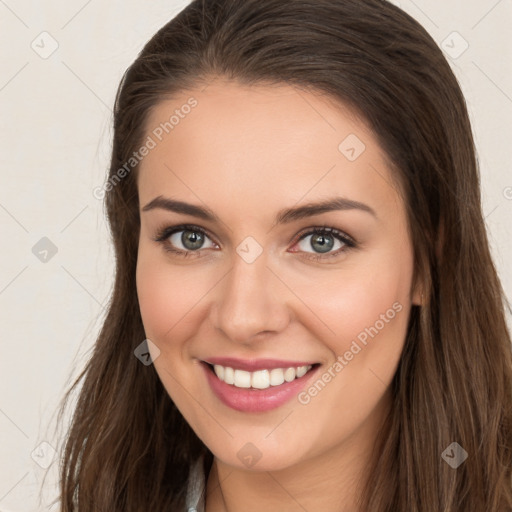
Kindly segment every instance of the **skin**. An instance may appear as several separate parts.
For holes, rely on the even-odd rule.
[[[383,153],[367,124],[348,108],[323,95],[287,86],[248,86],[216,79],[205,88],[187,91],[159,103],[147,122],[147,135],[192,96],[199,102],[141,162],[138,177],[141,223],[137,270],[137,288],[146,336],[161,350],[153,365],[167,391],[191,427],[214,454],[214,463],[207,482],[206,512],[278,510],[285,512],[311,510],[355,512],[355,497],[381,425],[392,399],[389,387],[402,353],[411,304],[420,304],[420,290],[413,289],[413,256],[404,203]],[[256,413],[237,412],[220,402],[210,389],[198,361],[214,356],[232,356],[246,359],[271,358],[320,362],[320,377],[367,327],[373,326],[395,302],[403,307],[307,405],[294,399],[271,411]],[[204,241],[203,250],[186,258],[166,251],[162,243],[154,241],[160,227],[195,224],[212,235]],[[339,196],[371,206],[376,215],[357,209],[328,211],[278,226],[273,222],[278,210]],[[316,262],[308,256],[322,255],[310,234],[300,239],[304,230],[325,225],[339,230],[356,240],[357,247]],[[218,223],[162,209],[141,210],[159,195],[210,208],[221,219]],[[365,150],[352,162],[337,147],[351,133],[365,144]],[[252,236],[264,251],[249,264],[235,250],[247,236]],[[246,466],[236,454],[248,443],[254,444],[262,456],[253,467]],[[191,251],[179,243],[181,232],[171,238],[177,248]],[[344,244],[331,237],[335,253]]]

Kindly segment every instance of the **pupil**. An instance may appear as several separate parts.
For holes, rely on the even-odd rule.
[[[327,252],[333,248],[334,242],[333,237],[328,235],[327,236],[322,234],[318,234],[312,236],[311,243],[312,247],[320,252]],[[318,244],[316,248],[314,244]]]
[[[192,231],[187,231],[185,230],[182,235],[181,240],[183,245],[188,249],[194,250],[195,249],[199,249],[203,243],[204,239],[203,235],[200,233]]]

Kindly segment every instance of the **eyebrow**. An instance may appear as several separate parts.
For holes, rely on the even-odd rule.
[[[339,210],[359,210],[368,213],[377,218],[375,211],[369,206],[360,202],[341,197],[335,197],[324,201],[309,203],[301,206],[283,209],[278,212],[275,219],[275,224],[285,224],[305,218],[327,212]],[[209,208],[188,203],[161,196],[158,196],[152,200],[141,209],[145,212],[155,209],[161,209],[178,213],[191,215],[212,222],[220,222],[219,217]]]

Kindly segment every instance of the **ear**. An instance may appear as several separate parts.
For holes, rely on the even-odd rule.
[[[425,298],[424,279],[421,275],[421,272],[417,272],[415,275],[415,279],[413,283],[413,288],[412,292],[411,301],[413,305],[421,306],[425,304]],[[443,251],[444,237],[444,224],[441,220],[438,226],[438,231],[437,238],[435,241],[435,251],[437,260],[437,264],[440,266],[442,258]]]
[[[411,300],[412,304],[418,306],[422,306],[424,303],[424,296],[422,283],[421,279],[416,279],[416,282],[413,289],[412,294]]]
[[[411,292],[411,301],[412,305],[420,306],[424,305],[425,291],[425,272],[424,267],[420,261],[416,261],[414,269]]]

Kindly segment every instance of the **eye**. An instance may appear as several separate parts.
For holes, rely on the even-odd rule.
[[[188,257],[194,253],[198,255],[203,249],[216,248],[217,246],[209,237],[205,230],[197,226],[191,225],[182,225],[178,226],[162,228],[154,240],[163,244],[166,250],[182,256]]]
[[[305,233],[301,233],[299,241],[296,244],[302,252],[308,253],[307,258],[319,260],[339,255],[346,252],[351,249],[356,247],[355,241],[350,237],[344,233],[332,227],[324,226],[310,229]],[[313,252],[309,251],[313,248]]]
[[[299,234],[299,238],[292,248],[291,252],[300,252],[305,253],[304,257],[309,259],[320,260],[340,255],[357,246],[354,239],[342,232],[332,227],[323,226],[309,229]],[[193,225],[180,225],[178,226],[166,226],[160,230],[154,240],[162,244],[165,250],[174,254],[179,257],[200,257],[204,249],[219,248],[203,228]],[[299,250],[293,250],[294,246],[298,246]]]

